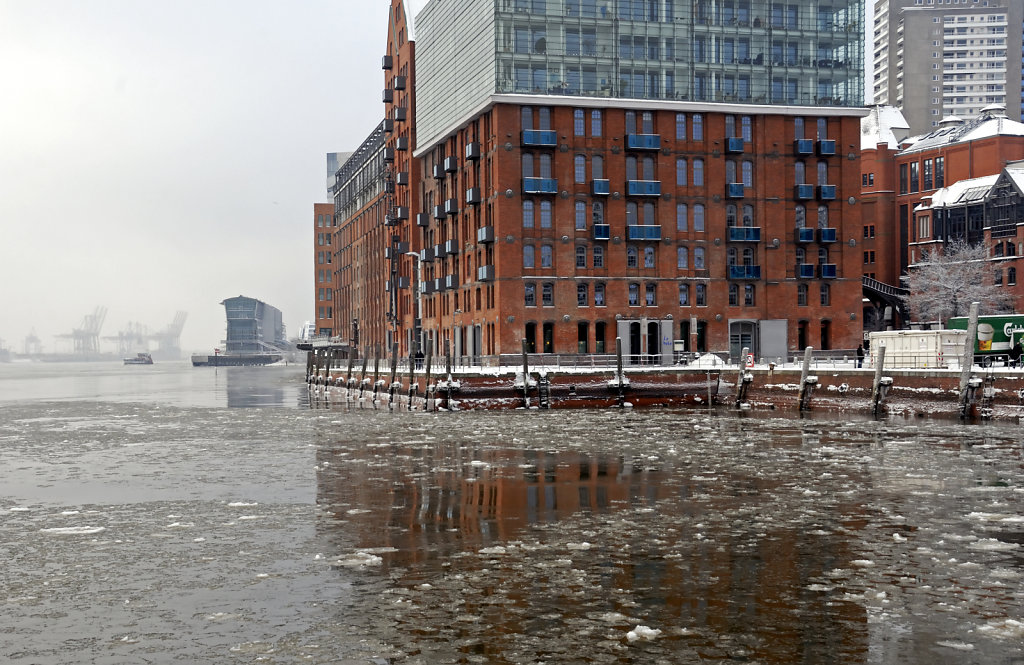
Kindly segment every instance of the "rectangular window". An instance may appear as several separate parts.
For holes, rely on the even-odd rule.
[[[599,110],[593,110],[591,113],[591,137],[602,137],[602,112]]]
[[[682,141],[686,139],[686,116],[682,113],[676,113],[676,141]]]
[[[528,307],[536,306],[535,283],[526,283],[524,286],[524,305]]]
[[[701,283],[696,285],[695,289],[696,301],[696,306],[700,307],[707,306],[707,288],[706,284]]]
[[[588,306],[588,287],[586,283],[577,284],[577,307],[584,307]]]
[[[585,136],[584,118],[585,118],[583,109],[574,109],[574,136]]]
[[[689,306],[689,285],[684,283],[679,285],[678,293],[679,295],[679,306]]]
[[[691,124],[692,140],[697,141],[703,141],[703,116],[700,114],[694,114],[691,119]]]
[[[686,203],[677,203],[676,222],[677,231],[683,232],[687,231],[688,223],[687,217],[688,211],[688,207]]]
[[[636,283],[630,283],[628,286],[628,306],[639,306],[639,285]]]
[[[915,161],[910,163],[910,192],[915,193],[919,191],[919,163]]]
[[[647,306],[656,306],[656,283],[647,283],[645,286],[645,301]]]
[[[899,164],[899,193],[904,194],[908,193],[908,164]]]
[[[702,159],[693,159],[692,175],[693,185],[699,187],[704,185],[704,163]]]
[[[944,187],[944,157],[935,157],[935,181],[934,185],[936,189]]]
[[[553,283],[549,282],[542,283],[542,306],[553,306]]]
[[[687,160],[684,158],[678,158],[676,161],[676,185],[681,187],[687,185],[687,176],[686,172],[687,168]]]

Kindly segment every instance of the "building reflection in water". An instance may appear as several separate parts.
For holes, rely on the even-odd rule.
[[[323,447],[319,450],[319,502],[326,518],[321,525],[340,552],[354,548],[380,553],[383,570],[399,588],[431,587],[415,614],[396,621],[396,630],[426,640],[483,640],[482,652],[497,660],[509,641],[536,640],[568,628],[594,634],[603,621],[649,623],[674,630],[657,643],[669,652],[712,660],[757,658],[758,662],[851,662],[864,660],[868,636],[864,609],[853,602],[836,602],[825,592],[830,574],[850,567],[852,534],[865,526],[863,511],[854,494],[810,499],[798,487],[811,479],[787,477],[779,467],[808,445],[798,430],[778,437],[757,456],[764,468],[717,469],[718,462],[691,455],[617,455],[511,448],[459,441],[442,442],[430,437],[415,445],[390,444],[383,430],[377,442],[365,446]],[[478,617],[470,627],[446,632],[453,603],[457,614]],[[422,635],[414,625],[436,626]]]

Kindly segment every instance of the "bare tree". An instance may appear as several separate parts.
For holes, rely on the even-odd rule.
[[[978,301],[982,313],[991,314],[1014,310],[1014,298],[1008,291],[995,284],[994,272],[988,259],[988,251],[984,244],[972,245],[961,239],[954,239],[945,243],[944,247],[926,252],[919,263],[911,268],[905,281],[910,293],[904,299],[914,318],[921,321],[945,321],[950,317],[967,316],[971,302]]]

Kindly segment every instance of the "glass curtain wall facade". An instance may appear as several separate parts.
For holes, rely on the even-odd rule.
[[[686,0],[495,0],[496,93],[548,94],[596,97],[823,106],[862,106],[864,94],[863,0]]]

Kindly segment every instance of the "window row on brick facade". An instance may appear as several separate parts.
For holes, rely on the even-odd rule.
[[[607,282],[577,282],[576,287],[576,303],[578,307],[605,307],[609,306]],[[632,281],[626,285],[626,305],[632,307],[659,305],[659,283]],[[691,282],[677,282],[677,302],[680,307],[708,307],[708,283],[703,281]],[[555,307],[555,283],[551,281],[541,281],[538,299],[538,282],[526,281],[524,285],[524,307]],[[730,282],[728,286],[728,302],[730,306],[756,306],[757,284]],[[819,298],[822,305],[830,305],[831,285],[822,282],[819,286]],[[798,286],[798,306],[808,306],[808,284],[801,282]]]

